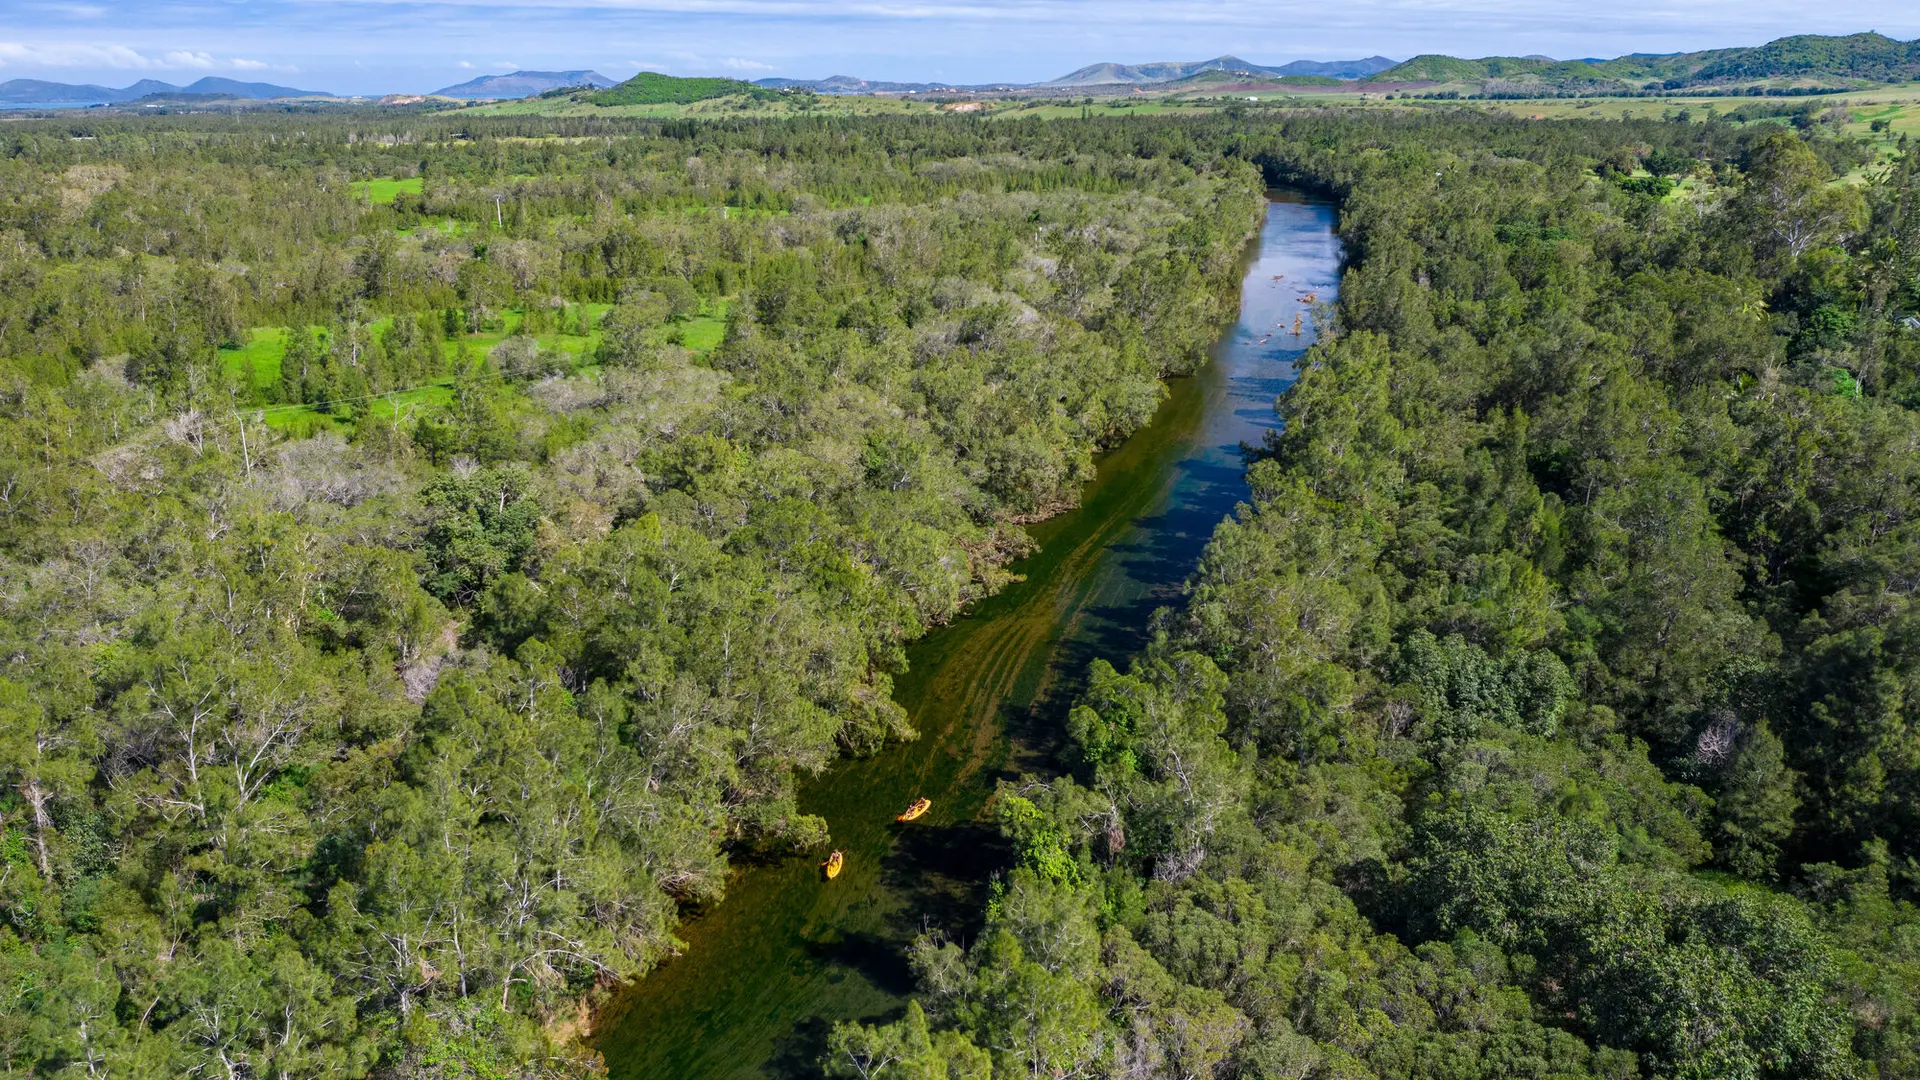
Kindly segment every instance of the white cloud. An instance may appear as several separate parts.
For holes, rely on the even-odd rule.
[[[91,67],[137,70],[157,68],[165,65],[125,46],[75,43],[30,44],[0,40],[0,66],[17,66],[50,68]]]
[[[72,42],[28,43],[0,41],[0,67],[51,69],[84,68],[145,71],[186,70],[203,71],[226,67],[241,71],[274,70],[273,66],[263,61],[236,57],[222,62],[208,52],[192,50],[172,50],[158,56],[150,56],[123,45]]]
[[[754,71],[776,71],[775,66],[751,60],[735,57],[728,57],[721,61],[722,66],[735,70]]]
[[[470,61],[458,61],[458,67],[464,70],[471,70],[475,67]]]
[[[656,61],[634,60],[627,60],[626,65],[637,70],[646,70],[661,73],[667,73],[670,69],[670,65]]]

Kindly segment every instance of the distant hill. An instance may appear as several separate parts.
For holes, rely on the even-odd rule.
[[[66,84],[33,79],[15,79],[0,83],[0,103],[13,104],[72,103],[99,103],[116,102],[139,97],[145,90],[136,91],[131,86],[122,91],[91,84]]]
[[[337,96],[327,92],[297,89],[268,83],[247,82],[215,77],[205,77],[179,90],[191,94],[230,95],[237,98],[258,100],[300,97],[332,97]]]
[[[1902,43],[1874,32],[1838,37],[1803,35],[1783,38],[1755,48],[1723,50],[1696,55],[1707,61],[1684,77],[1693,82],[1706,82],[1808,75],[1866,79],[1877,81],[1920,79],[1920,39]]]
[[[586,86],[602,89],[615,87],[615,81],[592,70],[566,71],[516,71],[508,74],[483,76],[432,92],[434,96],[468,99],[509,99],[529,97],[555,89]]]
[[[1377,83],[1481,83],[1485,89],[1506,89],[1518,92],[1557,90],[1593,93],[1617,92],[1631,89],[1630,74],[1609,70],[1606,63],[1598,65],[1583,61],[1557,61],[1543,57],[1492,57],[1470,60],[1438,55],[1422,55],[1370,77],[1367,81]]]
[[[124,88],[117,89],[90,84],[68,84],[30,79],[15,79],[0,84],[0,104],[118,104],[156,96],[191,95],[217,95],[236,99],[259,100],[299,97],[335,97],[327,92],[292,88],[265,83],[252,83],[208,76],[184,87],[146,78]]]
[[[995,84],[965,85],[950,83],[905,82],[868,80],[842,74],[826,78],[809,80],[784,78],[766,78],[754,80],[754,85],[773,90],[808,89],[827,94],[923,93],[944,90],[970,90],[994,87],[1011,87],[1019,84]]]
[[[1183,62],[1159,62],[1131,65],[1112,63],[1093,64],[1039,85],[1056,87],[1125,84],[1140,85],[1180,81],[1210,71],[1222,71],[1260,76],[1319,76],[1340,79],[1360,79],[1394,67],[1396,63],[1387,57],[1376,56],[1361,60],[1323,62],[1297,61],[1278,66],[1260,65],[1229,55],[1203,61]]]
[[[1353,80],[1363,78],[1392,67],[1397,63],[1386,56],[1375,55],[1361,60],[1333,61],[1296,61],[1267,69],[1272,72],[1283,76],[1322,76],[1342,80]]]
[[[1418,56],[1367,78],[1374,83],[1497,83],[1514,88],[1605,92],[1609,89],[1681,89],[1770,80],[1807,80],[1845,85],[1853,81],[1887,82],[1920,79],[1920,40],[1904,43],[1873,32],[1838,37],[1806,35],[1784,38],[1759,46],[1674,54],[1631,54],[1608,60],[1553,61],[1543,57],[1490,57],[1466,59],[1434,54]]]
[[[722,78],[685,78],[650,72],[642,72],[616,86],[589,95],[586,100],[597,105],[688,104],[697,101],[739,94],[754,96],[771,96],[776,92],[744,81]]]

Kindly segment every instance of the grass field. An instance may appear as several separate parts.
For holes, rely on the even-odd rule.
[[[726,322],[726,301],[720,301],[712,310],[695,316],[683,324],[683,334],[684,346],[697,354],[703,355],[719,345],[724,335]]]
[[[1260,108],[1482,108],[1537,119],[1587,119],[1658,118],[1685,110],[1696,122],[1755,103],[1784,104],[1816,100],[1850,110],[1859,133],[1865,134],[1871,119],[1890,120],[1890,137],[1920,133],[1920,83],[1823,95],[1817,98],[1672,96],[1660,97],[1432,100],[1414,96],[1449,88],[1444,84],[1413,91],[1356,92],[1348,89],[1292,86],[1229,92],[1216,87],[1175,91],[1101,95],[1035,99],[985,98],[976,114],[992,119],[1110,117],[1177,114],[1249,105]],[[487,115],[616,116],[705,119],[818,115],[931,115],[950,112],[965,99],[958,95],[891,97],[822,95],[758,100],[742,96],[715,98],[686,105],[668,104],[602,107],[568,99],[532,99],[475,106],[469,111]]]
[[[355,199],[376,204],[392,204],[400,194],[422,194],[424,180],[419,177],[397,179],[383,178],[353,182],[352,192]]]
[[[476,106],[467,111],[482,115],[516,115],[693,118],[713,119],[751,117],[931,115],[959,112],[951,106],[972,101],[961,95],[886,97],[847,95],[820,95],[814,98],[788,97],[767,101],[738,96],[710,99],[685,105],[665,104],[601,106],[565,99],[533,99]],[[1083,109],[1079,98],[1032,101],[987,99],[978,114],[990,117],[1079,117]],[[1094,115],[1124,115],[1132,112],[1158,113],[1224,106],[1231,102],[1202,102],[1143,96],[1118,99],[1102,99],[1085,109]]]
[[[421,226],[396,226],[395,232],[404,236],[412,236],[424,229],[433,229],[448,237],[461,236],[472,232],[476,226],[471,222],[460,221],[450,218],[443,218]]]
[[[475,106],[462,112],[484,115],[514,115],[691,118],[900,115],[933,114],[942,107],[911,98],[882,98],[858,96],[820,96],[811,100],[790,96],[770,101],[756,101],[742,94],[684,104],[656,104],[601,106],[569,99],[532,99]]]
[[[253,384],[258,390],[278,385],[281,361],[285,351],[287,329],[282,327],[261,327],[250,330],[249,342],[240,347],[220,350],[224,369],[230,377],[241,377],[250,367],[253,373]]]
[[[1880,163],[1896,154],[1900,137],[1920,137],[1920,85],[1909,84],[1806,98],[1735,98],[1697,97],[1553,99],[1461,102],[1457,105],[1494,110],[1534,119],[1605,119],[1674,117],[1684,111],[1690,120],[1700,122],[1714,116],[1723,116],[1742,106],[1758,103],[1777,105],[1816,103],[1822,107],[1844,110],[1848,118],[1844,128],[1849,135],[1870,139],[1879,145],[1880,161],[1851,171],[1840,179],[1849,183],[1865,183]],[[1786,118],[1767,117],[1751,123],[1786,123]],[[1874,122],[1883,122],[1883,131],[1873,132]]]
[[[1850,110],[1864,131],[1868,116],[1878,117],[1882,112],[1902,110],[1920,102],[1920,87],[1908,86],[1807,98],[1745,98],[1703,97],[1536,99],[1462,102],[1458,103],[1548,119],[1582,119],[1658,118],[1685,110],[1693,121],[1703,121],[1710,115],[1723,115],[1750,104],[1790,105],[1816,101]]]
[[[263,411],[268,426],[297,438],[303,438],[325,431],[352,432],[353,421],[318,411],[310,406],[286,407],[274,406]],[[444,406],[452,400],[451,378],[445,382],[386,395],[360,406],[368,415],[379,417],[401,416],[413,411]]]
[[[1898,99],[1882,102],[1867,102],[1850,109],[1852,117],[1851,127],[1858,132],[1870,132],[1872,122],[1883,121],[1889,126],[1885,134],[1895,138],[1903,134],[1912,137],[1920,137],[1920,95],[1902,100]]]
[[[267,396],[278,386],[289,330],[283,327],[258,327],[250,331],[249,340],[242,346],[219,350],[226,373],[238,379],[251,370],[253,385]],[[589,323],[596,328],[588,335],[554,333],[535,335],[541,349],[567,352],[574,357],[575,370],[592,371],[600,336],[597,323],[613,305],[584,304]],[[391,416],[410,410],[444,405],[451,397],[451,374],[430,384],[388,394],[361,407],[372,414]],[[326,430],[348,430],[352,422],[308,406],[266,406],[265,419],[270,426],[300,436]],[[725,334],[727,301],[719,300],[681,324],[684,347],[702,356],[718,345]],[[463,336],[446,344],[451,357],[463,350],[481,356],[516,332],[524,320],[523,312],[508,311],[499,329]],[[383,332],[392,320],[384,318],[373,323],[375,333]]]

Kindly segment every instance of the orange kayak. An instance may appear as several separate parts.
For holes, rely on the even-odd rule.
[[[931,807],[931,801],[923,797],[915,800],[903,813],[896,816],[896,821],[903,822],[913,821],[924,814]]]
[[[825,875],[830,880],[838,876],[843,866],[845,854],[841,851],[837,850],[831,853],[829,857],[822,865],[825,869]]]

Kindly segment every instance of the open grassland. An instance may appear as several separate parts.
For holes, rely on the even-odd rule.
[[[1293,86],[1226,88],[1209,86],[1033,98],[950,95],[911,96],[783,95],[765,100],[739,94],[689,103],[599,106],[580,98],[541,98],[478,105],[462,112],[477,115],[633,117],[711,119],[763,117],[927,115],[960,112],[996,119],[1072,119],[1090,117],[1179,115],[1234,107],[1268,109],[1307,108],[1469,108],[1544,120],[1689,118],[1698,122],[1756,104],[1780,106],[1813,101],[1849,110],[1849,131],[1866,136],[1873,119],[1890,121],[1884,138],[1920,134],[1920,83],[1798,98],[1772,96],[1724,97],[1677,94],[1672,96],[1505,99],[1461,98],[1453,100],[1422,96],[1452,89],[1465,94],[1473,87],[1439,84],[1411,89],[1382,86],[1378,90],[1358,91],[1349,84],[1335,87]],[[1754,123],[1784,123],[1783,117],[1750,120]]]
[[[407,410],[444,404],[450,397],[454,376],[449,373],[429,383],[380,395],[344,416],[310,405],[276,405],[263,408],[267,424],[297,436],[324,430],[350,430],[354,414],[394,416]],[[255,327],[244,344],[219,350],[226,373],[237,379],[249,379],[264,396],[279,385],[289,330],[285,327]],[[601,336],[599,322],[612,305],[592,303],[580,305],[591,331],[586,335],[558,332],[532,335],[542,351],[571,355],[573,372],[586,373],[599,369],[595,359]],[[725,332],[727,302],[719,299],[677,325],[682,346],[697,355],[704,355],[720,344]],[[482,356],[518,332],[526,317],[522,311],[510,310],[503,317],[500,325],[478,333],[463,334],[445,343],[451,363],[460,363]],[[370,325],[375,336],[385,333],[392,319],[379,319]]]
[[[351,433],[358,418],[400,419],[446,405],[453,399],[453,392],[450,378],[444,382],[386,394],[359,405],[355,413],[343,417],[309,406],[280,406],[266,409],[263,416],[269,426],[294,438],[306,438],[325,431]]]
[[[1641,97],[1550,98],[1499,100],[1474,99],[1447,103],[1481,108],[1539,119],[1623,119],[1678,118],[1682,111],[1694,122],[1728,114],[1748,105],[1790,106],[1811,103],[1848,109],[1860,133],[1866,133],[1869,120],[1897,114],[1908,118],[1908,133],[1920,133],[1920,83],[1801,98],[1765,97],[1720,97],[1677,95],[1651,98]]]
[[[1839,109],[1845,118],[1838,121],[1840,132],[1875,143],[1880,153],[1875,162],[1850,170],[1841,181],[1864,185],[1872,172],[1899,154],[1900,139],[1920,136],[1920,83],[1802,98],[1676,96],[1656,98],[1539,99],[1447,102],[1444,107],[1476,108],[1540,120],[1595,119],[1682,119],[1700,122],[1716,118],[1729,118],[1747,106],[1792,107],[1805,104],[1819,114]],[[1792,123],[1787,115],[1753,116],[1735,122],[1758,125]],[[1432,108],[1426,101],[1414,103]]]
[[[279,385],[289,331],[286,327],[253,327],[245,344],[220,350],[224,368],[231,377],[249,380],[264,395]],[[612,305],[581,304],[591,331],[588,335],[552,333],[533,335],[541,350],[571,354],[576,369],[590,365],[599,341],[598,321]],[[462,335],[446,343],[447,352],[455,362],[482,355],[518,331],[525,318],[523,311],[507,311],[499,327],[478,333]],[[351,424],[310,405],[278,405],[265,408],[266,421],[272,426],[299,433]],[[450,373],[428,384],[386,394],[365,406],[368,411],[443,402],[453,379]],[[370,324],[373,335],[384,335],[393,320],[385,317]],[[708,320],[722,323],[722,318],[712,316]]]
[[[997,118],[1047,118],[1052,119],[1138,115],[1161,115],[1191,113],[1226,106],[1228,102],[1202,101],[1141,95],[1137,97],[1116,99],[1095,99],[1094,104],[1087,104],[1081,99],[994,102],[987,114]]]
[[[417,195],[423,193],[424,181],[419,177],[405,178],[381,178],[355,182],[352,188],[355,198],[377,204],[393,204],[402,193]]]
[[[599,105],[577,98],[532,99],[485,104],[460,111],[470,115],[597,117],[696,118],[716,119],[757,117],[910,115],[937,113],[943,107],[918,98],[817,95],[790,95],[762,101],[746,95],[732,95],[684,104],[668,103],[618,105]]]
[[[417,226],[396,226],[395,231],[400,236],[415,236],[427,230],[436,231],[447,237],[456,237],[471,233],[475,227],[474,223],[450,218],[440,218],[429,223]]]

